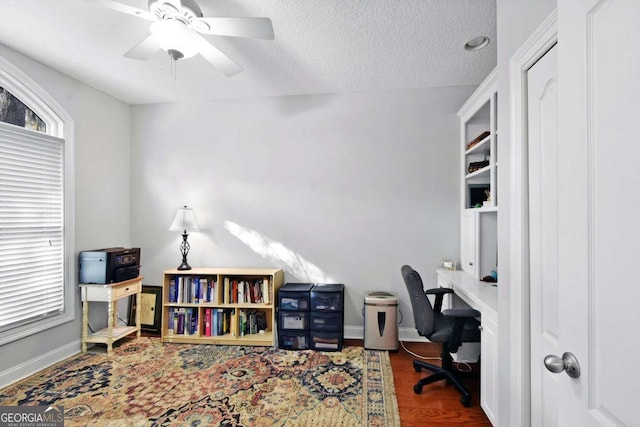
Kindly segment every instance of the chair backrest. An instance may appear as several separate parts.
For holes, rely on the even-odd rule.
[[[412,307],[415,326],[420,335],[428,337],[432,334],[435,326],[435,315],[430,301],[425,293],[422,280],[418,272],[407,265],[405,265],[401,268],[401,272],[408,291]]]

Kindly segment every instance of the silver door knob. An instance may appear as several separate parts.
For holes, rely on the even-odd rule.
[[[564,352],[561,358],[555,355],[547,355],[544,359],[544,364],[547,370],[553,373],[559,373],[564,371],[572,378],[578,378],[580,375],[580,367],[576,357],[570,352]]]

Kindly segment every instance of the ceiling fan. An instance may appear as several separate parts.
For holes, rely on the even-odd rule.
[[[222,36],[255,38],[273,40],[274,36],[272,24],[270,18],[236,17],[203,17],[200,7],[194,0],[148,0],[148,12],[113,0],[88,0],[99,5],[153,22],[150,28],[151,35],[140,42],[124,54],[125,57],[142,60],[147,60],[160,49],[164,50],[174,60],[191,57],[199,53],[208,61],[228,76],[232,76],[242,71],[241,67],[225,54],[201,36],[201,34],[209,34]]]

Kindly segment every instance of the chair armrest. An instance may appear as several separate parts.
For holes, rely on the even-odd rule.
[[[471,318],[480,317],[481,313],[477,310],[470,308],[457,308],[453,309],[448,309],[443,311],[442,314],[446,316],[457,317],[467,318]]]
[[[473,322],[477,324],[476,317],[480,317],[481,313],[477,310],[470,308],[459,308],[457,309],[448,309],[442,312],[442,315],[455,318],[455,320],[448,344],[448,351],[451,353],[456,353],[462,342],[462,335],[464,328],[466,322]]]
[[[453,289],[449,288],[440,287],[436,288],[427,289],[424,293],[428,295],[431,294],[435,295],[442,294],[447,294],[454,293]]]
[[[454,293],[453,289],[440,287],[436,288],[427,289],[425,292],[426,295],[436,295],[434,306],[433,308],[436,313],[440,313],[441,312],[444,295],[448,294],[452,294]]]

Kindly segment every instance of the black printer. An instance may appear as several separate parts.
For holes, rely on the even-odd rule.
[[[113,247],[109,248],[80,252],[79,257],[79,279],[80,283],[93,284],[104,284],[120,282],[138,277],[140,273],[140,248]]]

